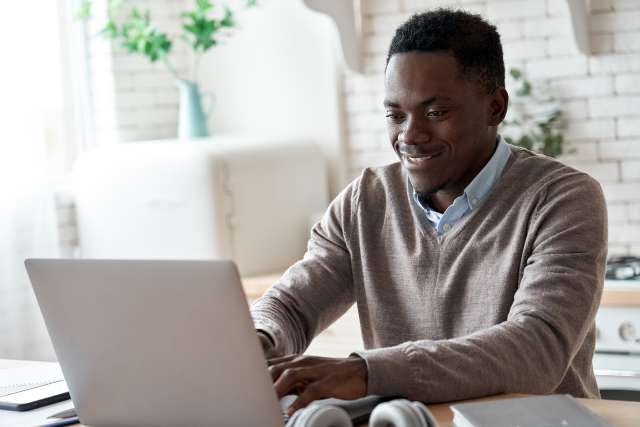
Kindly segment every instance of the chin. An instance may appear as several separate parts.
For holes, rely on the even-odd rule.
[[[429,195],[435,193],[436,193],[446,187],[449,182],[446,177],[432,176],[424,176],[427,174],[417,174],[409,172],[409,180],[415,191],[419,194]]]
[[[447,182],[445,181],[440,183],[428,182],[418,180],[410,179],[411,182],[414,189],[421,197],[426,198],[439,191],[446,187]]]

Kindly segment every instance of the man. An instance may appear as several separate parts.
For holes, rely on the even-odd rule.
[[[307,252],[252,308],[253,318],[268,356],[279,356],[268,361],[278,395],[299,392],[291,412],[316,399],[332,396],[351,400],[368,394],[391,395],[429,402],[449,401],[503,393],[569,393],[577,396],[598,397],[598,391],[591,365],[595,339],[594,318],[602,291],[607,239],[606,207],[599,184],[588,176],[552,159],[506,144],[497,134],[497,128],[505,116],[508,104],[500,39],[496,29],[477,16],[460,11],[441,10],[414,16],[397,30],[389,50],[385,78],[385,105],[389,139],[401,162],[384,167],[367,169],[334,200],[321,221],[313,228]],[[300,356],[313,338],[356,302],[366,349],[343,359]]]

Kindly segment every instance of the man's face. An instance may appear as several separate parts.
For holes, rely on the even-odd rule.
[[[495,146],[496,125],[494,95],[490,95],[475,79],[461,77],[456,60],[451,54],[444,52],[412,52],[393,55],[388,63],[385,79],[385,106],[389,139],[403,166],[407,171],[414,189],[421,195],[448,195],[452,199],[461,194],[466,186],[481,169],[491,155]]]

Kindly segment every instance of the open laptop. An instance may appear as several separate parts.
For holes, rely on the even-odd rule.
[[[254,426],[283,427],[283,416],[249,312],[236,267],[231,261],[165,261],[28,259],[25,264],[73,401],[81,422],[94,427],[113,426]]]

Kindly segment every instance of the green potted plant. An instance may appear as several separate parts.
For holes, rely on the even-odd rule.
[[[159,30],[152,21],[150,9],[141,10],[135,6],[121,19],[123,0],[107,0],[107,15],[106,24],[99,33],[107,38],[119,43],[127,52],[144,56],[151,62],[162,61],[173,76],[180,91],[180,112],[178,134],[181,139],[208,136],[207,115],[202,106],[202,95],[196,78],[201,57],[208,51],[216,46],[236,28],[235,12],[227,6],[222,6],[222,11],[216,16],[212,16],[218,9],[211,0],[195,0],[193,9],[181,13],[182,25],[179,40],[186,43],[192,50],[195,57],[193,75],[192,79],[178,75],[168,56],[176,42],[166,33]],[[91,17],[92,0],[84,0],[78,12],[78,18],[86,20]],[[258,0],[245,0],[246,8],[255,7]]]
[[[523,72],[516,68],[512,68],[509,72],[516,85],[515,96],[512,100],[507,117],[501,126],[501,133],[508,143],[541,153],[551,157],[557,157],[564,153],[564,137],[562,131],[564,127],[563,114],[558,102],[546,91],[539,89],[535,91],[531,82],[524,77]]]

